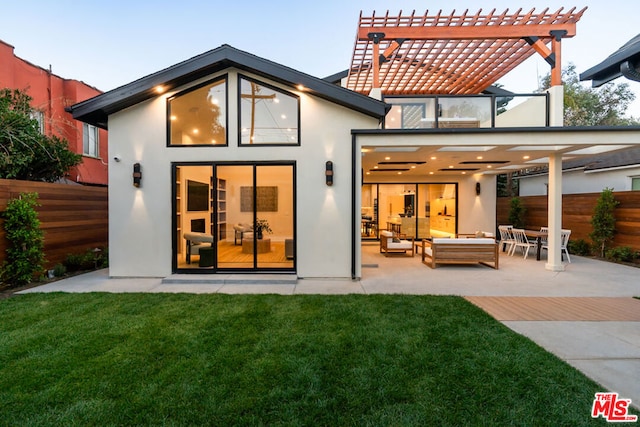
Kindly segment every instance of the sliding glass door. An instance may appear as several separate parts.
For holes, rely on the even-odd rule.
[[[295,270],[295,217],[294,182],[295,173],[294,164],[246,163],[241,164],[175,165],[175,213],[176,237],[174,265],[176,270],[218,271]]]

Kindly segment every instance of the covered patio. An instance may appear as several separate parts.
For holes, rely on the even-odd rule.
[[[360,229],[361,185],[368,183],[458,182],[458,233],[471,233],[477,230],[495,231],[495,177],[499,174],[549,165],[548,205],[549,251],[544,267],[551,271],[562,271],[565,267],[561,260],[560,233],[562,226],[562,160],[629,148],[637,145],[640,140],[640,128],[563,128],[563,88],[561,78],[561,39],[576,36],[576,25],[586,9],[565,11],[561,8],[554,12],[534,10],[497,13],[495,9],[487,13],[442,13],[409,14],[361,16],[351,66],[343,84],[351,89],[390,102],[411,103],[413,98],[464,96],[481,97],[503,76],[534,54],[540,54],[550,66],[551,88],[546,92],[545,119],[542,124],[531,125],[521,121],[505,123],[498,120],[500,107],[494,98],[489,119],[483,120],[444,116],[440,101],[436,98],[433,119],[428,104],[420,109],[413,108],[399,116],[407,126],[397,126],[385,121],[382,129],[353,130],[353,169],[362,173],[353,173],[354,213],[354,230]],[[363,239],[354,232],[354,277],[360,277],[358,250]],[[456,120],[463,125],[452,125]]]

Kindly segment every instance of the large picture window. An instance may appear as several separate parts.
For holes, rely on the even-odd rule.
[[[227,117],[226,80],[225,78],[207,83],[177,94],[168,100],[168,113],[169,145],[227,145]]]
[[[242,76],[239,80],[240,92],[239,96],[240,114],[240,145],[287,145],[299,145],[299,98],[294,95]]]

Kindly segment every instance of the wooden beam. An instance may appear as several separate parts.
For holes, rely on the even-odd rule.
[[[551,31],[560,30],[566,31],[565,37],[569,38],[576,35],[576,23],[565,23],[563,24],[512,25],[468,26],[418,27],[378,27],[359,27],[357,36],[358,40],[369,40],[369,34],[384,30],[384,36],[381,40],[407,39],[420,40],[450,40],[473,39],[505,39],[531,37],[539,37],[548,39]]]
[[[524,39],[536,52],[540,54],[551,67],[555,67],[555,56],[553,52],[537,37],[525,37]]]

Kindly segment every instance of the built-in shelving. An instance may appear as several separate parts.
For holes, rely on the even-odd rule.
[[[222,179],[217,179],[216,192],[217,190],[217,218],[218,236],[218,240],[225,240],[227,232],[227,217],[226,206],[227,202],[226,197],[226,180]]]
[[[176,203],[176,223],[177,243],[178,241],[177,248],[178,254],[182,253],[182,224],[181,211],[182,213],[181,198],[182,191],[181,182],[181,169],[178,167],[176,167],[175,177],[176,179],[175,185]]]

